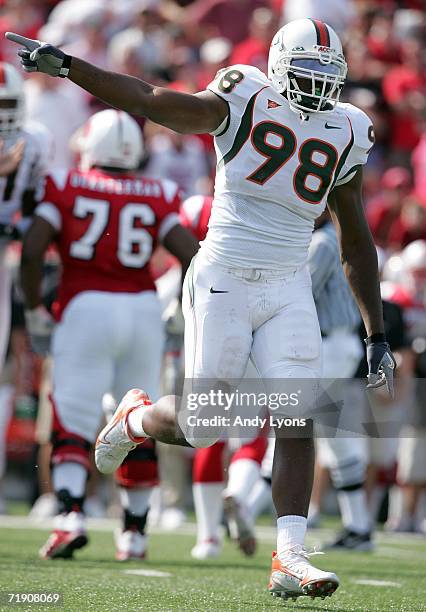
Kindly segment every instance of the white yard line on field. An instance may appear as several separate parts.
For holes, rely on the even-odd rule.
[[[370,579],[356,579],[358,580],[353,580],[354,583],[360,585],[372,586],[383,587],[398,587],[398,588],[402,586],[401,583],[389,581],[385,581]]]
[[[122,570],[123,573],[133,575],[139,575],[149,577],[167,578],[172,576],[172,574],[170,573],[157,570],[145,569],[132,569],[128,570]]]

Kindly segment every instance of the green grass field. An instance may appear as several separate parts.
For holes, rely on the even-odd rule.
[[[341,586],[333,597],[324,601],[299,598],[296,603],[273,599],[266,591],[270,556],[273,546],[273,530],[262,527],[259,549],[254,558],[244,559],[232,543],[227,542],[222,556],[218,559],[203,563],[192,560],[189,553],[194,541],[194,535],[174,534],[155,534],[151,536],[148,561],[140,562],[118,563],[113,560],[114,549],[110,531],[92,531],[90,545],[76,554],[75,560],[42,561],[37,559],[37,551],[49,533],[43,529],[0,527],[0,590],[36,592],[46,591],[63,593],[63,610],[80,612],[92,610],[101,612],[116,611],[257,611],[294,610],[354,612],[412,612],[426,610],[426,538],[379,535],[377,551],[373,553],[328,553],[314,558],[316,565],[337,572],[341,580]],[[159,576],[136,575],[126,572],[140,569],[160,572]],[[13,606],[21,610],[48,610],[48,606],[33,605]],[[1,610],[12,610],[11,606],[2,605]],[[375,586],[362,581],[378,581]]]

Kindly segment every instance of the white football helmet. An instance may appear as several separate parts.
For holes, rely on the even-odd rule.
[[[86,122],[78,139],[78,149],[81,155],[80,166],[82,170],[87,170],[94,166],[116,168],[127,170],[133,170],[138,167],[144,154],[144,146],[142,133],[136,121],[125,112],[109,109],[95,114]]]
[[[268,76],[276,90],[280,93],[285,93],[292,110],[303,113],[316,112],[327,112],[332,111],[338,101],[347,73],[347,66],[339,37],[331,27],[321,21],[313,19],[300,19],[291,22],[281,28],[274,37],[271,44],[268,61]]]
[[[15,67],[7,63],[0,62],[0,137],[5,138],[13,136],[22,128],[24,117],[24,100],[23,79]]]

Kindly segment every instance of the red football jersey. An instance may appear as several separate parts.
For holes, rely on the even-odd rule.
[[[181,224],[192,232],[198,240],[203,241],[206,235],[208,228],[208,223],[211,213],[213,198],[214,197],[197,195],[190,197],[183,202],[180,209],[180,220]]]
[[[48,177],[42,203],[36,208],[36,214],[47,220],[57,231],[57,244],[63,267],[55,314],[58,320],[69,301],[77,294],[86,291],[127,292],[132,293],[156,289],[148,265],[154,248],[179,220],[178,214],[180,203],[178,186],[174,182],[130,175],[112,175],[96,169],[85,172],[76,170],[57,172]]]

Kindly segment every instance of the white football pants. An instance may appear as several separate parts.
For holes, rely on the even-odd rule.
[[[199,254],[194,259],[185,278],[183,294],[183,311],[185,319],[185,379],[238,380],[243,378],[250,357],[262,379],[317,378],[321,371],[321,338],[316,310],[312,295],[310,274],[306,267],[286,273],[278,271],[228,268],[211,262]],[[190,444],[200,445],[191,438]]]
[[[142,387],[153,400],[157,400],[164,341],[164,336],[160,305],[155,292],[149,291],[138,293],[117,293],[89,291],[77,295],[66,307],[61,321],[55,328],[52,345],[53,369],[53,398],[57,414],[65,430],[79,435],[89,441],[94,443],[103,416],[102,401],[104,394],[109,392],[118,400],[132,387]]]

